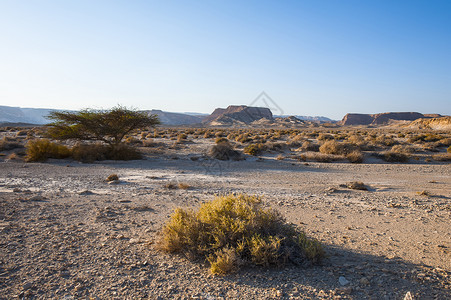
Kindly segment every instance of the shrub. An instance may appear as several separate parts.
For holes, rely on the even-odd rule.
[[[347,188],[357,190],[368,190],[366,186],[363,182],[354,181],[346,184]]]
[[[210,271],[218,275],[230,273],[238,269],[240,265],[253,264],[263,266],[278,266],[290,262],[297,264],[301,264],[309,261],[313,263],[318,262],[323,258],[324,252],[320,243],[314,239],[307,238],[305,234],[293,225],[286,223],[284,219],[277,211],[264,208],[260,198],[241,194],[217,197],[213,201],[205,203],[196,211],[177,208],[162,230],[160,239],[157,244],[160,249],[173,253],[183,253],[192,259],[207,260],[210,264]]]
[[[241,153],[233,149],[233,146],[228,142],[222,142],[215,145],[210,149],[209,154],[212,157],[216,159],[223,160],[240,160],[243,158],[242,157]]]
[[[215,141],[216,144],[225,143],[229,143],[229,140],[227,138],[223,137],[218,137]]]
[[[243,149],[243,152],[250,155],[255,156],[262,154],[267,148],[264,144],[260,143],[256,144],[250,144]]]
[[[330,134],[328,134],[322,133],[318,135],[317,139],[321,141],[332,140],[334,140],[334,136]]]
[[[51,142],[46,139],[40,139],[38,140],[33,140],[29,141],[26,147],[26,161],[30,162],[45,161],[50,158],[60,159],[62,158],[66,158],[70,157],[71,153],[68,147],[63,145]]]
[[[391,149],[390,151],[392,152],[401,153],[410,154],[415,152],[416,150],[416,148],[410,145],[394,145]]]
[[[403,163],[408,161],[409,160],[409,156],[403,153],[398,153],[390,151],[383,153],[382,158],[387,162],[399,162]]]
[[[451,161],[451,153],[443,153],[441,154],[437,154],[432,156],[433,159],[437,161]]]
[[[119,179],[118,175],[116,174],[110,174],[106,179],[107,182],[116,181],[120,180]]]
[[[318,152],[320,147],[318,144],[315,144],[310,141],[306,141],[302,144],[301,149],[303,151],[309,151]]]
[[[447,149],[447,152],[450,153],[451,153],[451,147],[450,145]]]
[[[0,141],[0,151],[6,151],[15,149],[20,148],[24,148],[24,147],[21,143],[17,142],[11,141],[5,137],[3,137]]]
[[[362,163],[364,159],[364,157],[363,153],[357,150],[354,151],[350,153],[346,154],[346,158],[352,163]]]
[[[338,142],[334,140],[330,140],[332,141],[327,141],[320,146],[319,151],[322,153],[328,154],[345,155],[354,151],[357,150],[357,147],[349,143],[342,142]]]
[[[343,156],[335,155],[331,154],[327,154],[315,152],[306,152],[301,155],[301,160],[305,161],[307,160],[311,160],[319,162],[327,163],[340,160],[344,158]]]
[[[109,148],[105,145],[99,143],[91,144],[87,144],[77,143],[72,149],[72,158],[78,161],[85,162],[91,162],[103,160],[107,159]]]

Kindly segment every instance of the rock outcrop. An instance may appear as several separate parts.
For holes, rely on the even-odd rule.
[[[369,114],[364,114],[350,113],[346,114],[340,123],[340,125],[386,125],[391,123],[395,121],[413,121],[421,118],[425,118],[429,115],[424,115],[420,113],[416,112],[387,112],[389,113]],[[441,115],[434,114],[430,116],[439,116]]]
[[[249,107],[244,105],[236,106],[232,105],[225,109],[221,108],[217,108],[210,116],[206,117],[203,121],[204,124],[217,125],[246,125],[263,118],[272,121],[273,117],[271,110],[269,108],[259,107]]]
[[[451,119],[450,115],[445,117],[435,118],[426,118],[418,119],[406,125],[406,127],[418,129],[423,129],[444,130],[451,130]]]

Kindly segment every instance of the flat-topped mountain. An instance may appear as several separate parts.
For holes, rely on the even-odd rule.
[[[215,109],[212,114],[204,119],[203,122],[204,124],[217,125],[240,125],[249,124],[255,121],[259,120],[263,118],[272,121],[273,117],[271,110],[269,108],[259,107],[250,107],[243,105],[236,106],[232,105],[225,108],[227,109],[219,108]]]
[[[439,117],[440,115],[436,114],[426,115],[416,112],[386,112],[388,113],[370,114],[366,114],[350,113],[346,114],[340,123],[342,125],[385,125],[390,123],[394,121],[413,121],[422,118],[427,118],[430,116]]]

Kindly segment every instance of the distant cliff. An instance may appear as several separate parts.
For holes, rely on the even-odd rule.
[[[5,123],[17,123],[40,124],[44,124],[49,123],[49,120],[45,118],[53,109],[45,109],[25,108],[5,106],[0,106],[0,122]]]
[[[219,108],[215,109],[212,114],[204,119],[203,122],[204,124],[217,125],[242,125],[249,124],[253,122],[264,118],[270,121],[273,121],[273,116],[271,110],[267,108],[259,107],[249,107],[244,105],[236,106],[233,105],[226,108],[227,109]]]
[[[422,118],[426,118],[429,116],[441,116],[436,114],[432,115],[424,115],[420,113],[416,112],[387,112],[389,113],[369,114],[364,114],[350,113],[346,114],[340,123],[342,125],[385,125],[390,123],[394,121],[413,121]]]

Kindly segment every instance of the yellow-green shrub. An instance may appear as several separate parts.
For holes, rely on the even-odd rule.
[[[309,261],[313,263],[320,261],[324,255],[324,251],[320,243],[314,239],[307,238],[305,234],[291,224],[286,223],[283,217],[276,210],[264,208],[260,198],[243,194],[217,197],[212,201],[205,203],[196,211],[177,208],[162,230],[158,246],[162,250],[173,253],[183,253],[193,259],[201,259],[208,260],[211,272],[215,274],[225,274],[235,271],[242,264],[253,264],[265,266],[281,265],[289,261],[300,264]]]
[[[45,161],[50,158],[60,159],[70,157],[71,153],[70,149],[63,145],[52,142],[46,139],[40,139],[36,140],[30,140],[26,146],[26,161],[30,162]]]

